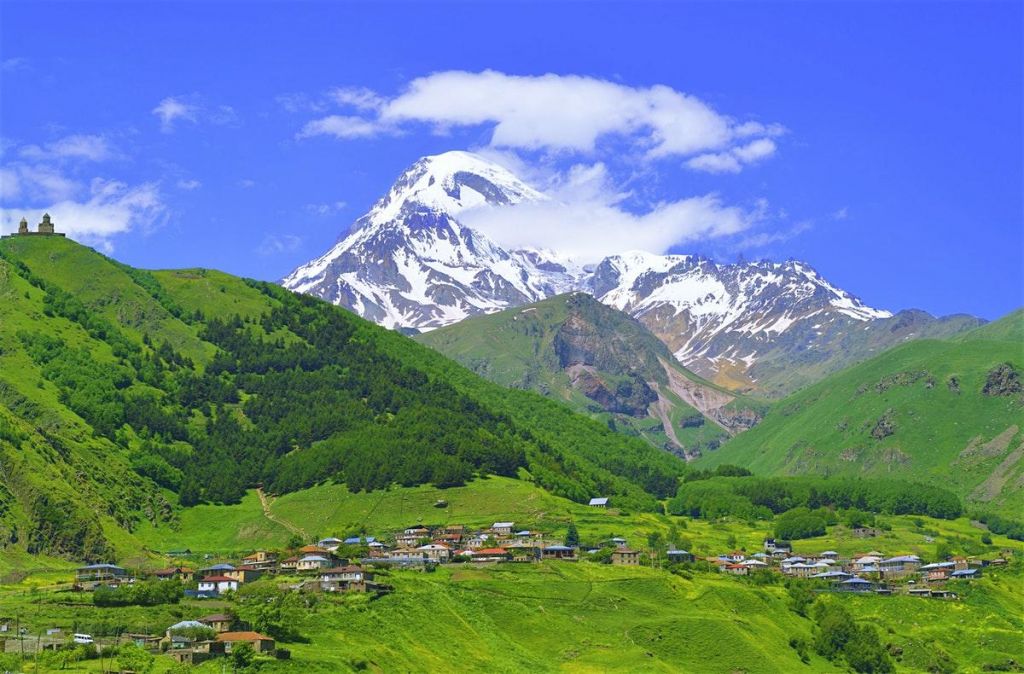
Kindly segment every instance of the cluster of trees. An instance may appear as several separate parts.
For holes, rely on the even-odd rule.
[[[941,488],[899,480],[801,477],[770,478],[750,477],[711,477],[706,479],[684,482],[667,508],[673,514],[712,519],[730,516],[748,520],[769,519],[774,515],[800,509],[790,516],[789,521],[797,529],[817,528],[812,511],[844,509],[854,525],[869,521],[872,513],[928,515],[932,517],[950,519],[960,516],[963,511],[960,501],[953,493]]]
[[[96,606],[108,607],[123,606],[152,606],[178,603],[183,596],[183,587],[181,583],[175,580],[151,580],[142,582],[122,585],[116,588],[104,586],[97,587],[93,593],[93,599]]]
[[[877,630],[870,624],[858,625],[851,613],[839,603],[816,601],[811,608],[811,616],[815,621],[813,646],[817,653],[833,661],[844,661],[849,668],[858,673],[883,673],[896,671],[894,665],[888,652],[881,642]]]
[[[994,533],[1004,535],[1012,539],[1020,541],[1024,541],[1024,522],[1017,521],[1003,516],[992,513],[981,513],[974,515],[975,519],[987,525],[990,531]]]

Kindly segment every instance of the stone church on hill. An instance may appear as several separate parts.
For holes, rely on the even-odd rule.
[[[24,218],[21,219],[17,233],[8,236],[37,236],[41,235],[48,236],[65,236],[65,234],[56,232],[51,217],[48,213],[44,213],[42,220],[37,227],[37,231],[33,232],[29,230],[28,221]]]

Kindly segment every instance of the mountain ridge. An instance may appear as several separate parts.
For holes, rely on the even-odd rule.
[[[600,419],[618,430],[643,437],[654,445],[690,458],[700,455],[701,447],[716,446],[721,440],[757,422],[758,412],[734,393],[699,378],[676,361],[666,347],[636,319],[579,291],[487,315],[468,318],[455,324],[417,335],[414,339],[454,359],[480,375],[505,386],[537,391]]]
[[[280,283],[293,291],[308,293],[347,308],[380,325],[409,332],[433,330],[476,315],[496,312],[572,291],[584,291],[638,319],[666,344],[680,363],[709,380],[732,389],[778,397],[906,339],[952,334],[980,324],[979,319],[963,316],[936,318],[917,312],[892,313],[870,307],[855,296],[831,284],[809,264],[800,261],[721,264],[699,255],[656,255],[637,250],[607,257],[591,266],[551,251],[503,247],[459,220],[469,210],[499,208],[552,199],[498,165],[467,152],[455,151],[420,159],[402,173],[386,194],[325,254],[291,272]],[[855,334],[866,325],[871,335]]]

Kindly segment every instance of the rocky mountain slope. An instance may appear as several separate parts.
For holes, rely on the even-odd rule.
[[[971,507],[1020,514],[1024,499],[1024,310],[948,340],[915,340],[834,375],[776,403],[758,426],[724,444],[717,452],[706,453],[699,463],[713,466],[722,463],[742,465],[760,474],[808,474],[880,476],[903,475],[955,489]]]
[[[321,301],[206,269],[152,272],[129,268],[62,237],[8,237],[0,241],[0,556],[7,545],[29,552],[92,560],[108,559],[140,527],[172,521],[181,508],[203,503],[235,503],[256,483],[271,493],[289,493],[325,481],[344,482],[352,491],[429,483],[441,486],[466,482],[481,474],[523,476],[552,492],[580,501],[610,493],[631,510],[657,509],[657,500],[673,493],[684,462],[638,439],[618,434],[530,391],[510,391],[479,377],[436,352]]]
[[[638,435],[658,446],[691,458],[709,448],[717,447],[724,439],[753,425],[760,418],[758,407],[694,375],[679,364],[666,347],[637,320],[578,291],[490,315],[468,318],[456,324],[418,335],[415,339],[453,358],[480,375],[505,386],[537,391],[600,419],[621,432]]]
[[[945,336],[978,326],[981,321],[965,315],[937,319],[919,310],[896,314],[872,308],[830,283],[804,262],[719,264],[703,257],[626,252],[587,267],[551,252],[527,249],[509,250],[459,222],[467,209],[505,208],[519,203],[549,199],[507,170],[469,152],[450,152],[417,160],[329,252],[295,270],[281,282],[285,287],[326,299],[386,327],[419,333],[452,324],[470,316],[491,313],[579,289],[638,319],[668,345],[677,360],[704,378],[731,389],[773,396],[784,394],[912,338]]]

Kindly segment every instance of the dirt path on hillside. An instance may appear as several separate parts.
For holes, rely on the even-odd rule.
[[[292,524],[278,517],[272,513],[270,508],[272,501],[261,488],[257,488],[257,492],[265,518],[272,522],[281,526],[306,540],[309,536],[302,528]]]

